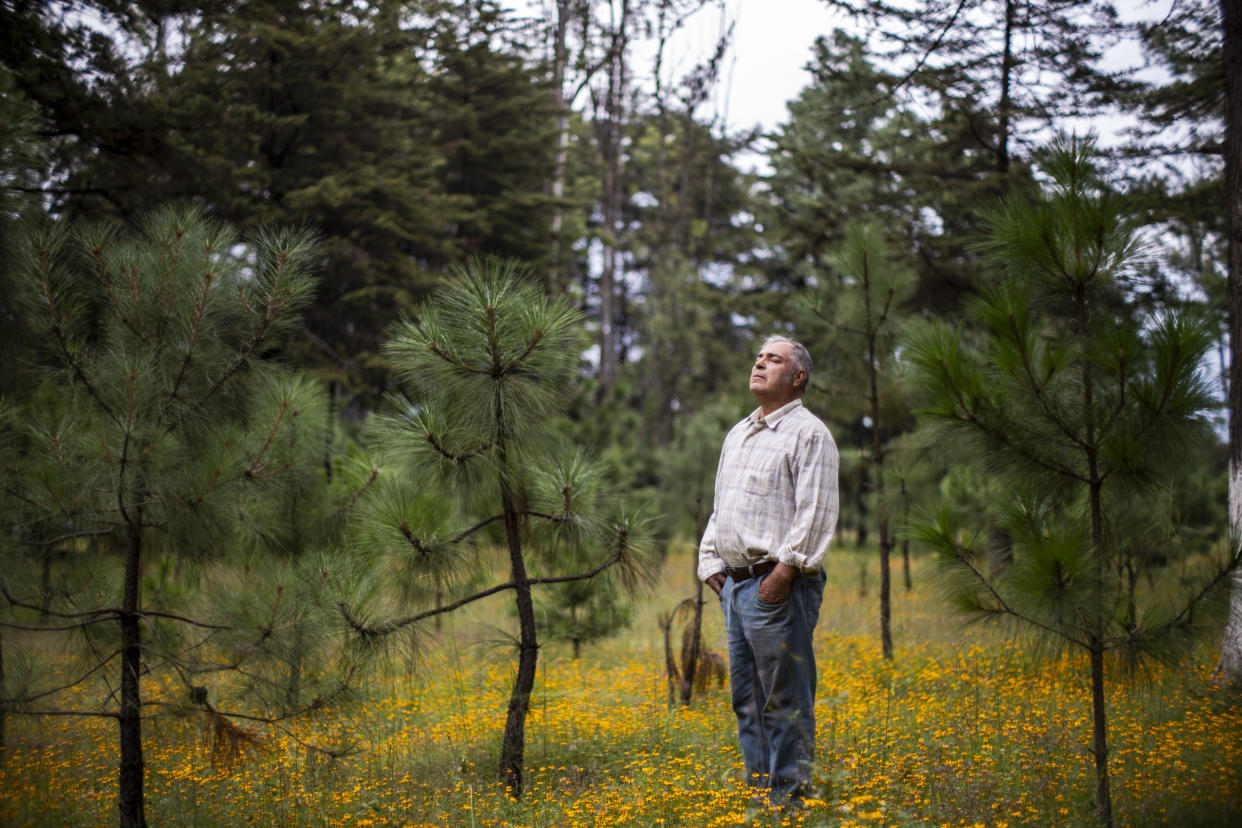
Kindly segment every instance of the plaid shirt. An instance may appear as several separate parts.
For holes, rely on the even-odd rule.
[[[759,408],[731,429],[724,441],[715,482],[714,509],[699,546],[698,576],[704,580],[725,569],[773,559],[806,571],[820,567],[836,528],[839,511],[839,453],[828,428],[797,399],[762,418]]]

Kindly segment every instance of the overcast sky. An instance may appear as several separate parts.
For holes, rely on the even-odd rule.
[[[786,103],[797,95],[811,80],[806,68],[815,38],[847,23],[838,13],[827,10],[822,0],[723,0],[726,18],[734,22],[733,39],[714,102],[714,111],[726,117],[733,129],[746,129],[758,124],[769,131],[787,119]],[[675,46],[677,55],[687,69],[697,56],[710,53],[720,32],[720,6],[715,4],[698,14]]]
[[[727,20],[736,21],[731,48],[726,58],[723,76],[709,109],[699,112],[700,116],[727,115],[732,129],[745,129],[757,124],[769,130],[785,119],[785,103],[797,94],[810,79],[803,67],[809,59],[811,46],[816,36],[831,33],[834,18],[821,0],[709,0],[704,9],[695,14],[676,35],[665,57],[665,79],[681,77],[698,62],[710,55],[720,34],[722,9]],[[649,82],[653,69],[653,45],[637,37],[632,48],[633,66],[639,77]],[[524,15],[539,14],[541,8],[552,5],[552,0],[504,0],[505,4]]]
[[[834,28],[844,28],[861,37],[867,34],[856,21],[829,7],[823,0],[709,0],[676,35],[665,56],[665,82],[681,79],[694,65],[710,55],[722,31],[721,18],[734,24],[732,42],[710,103],[698,112],[700,118],[726,121],[730,132],[738,132],[757,126],[771,132],[787,120],[787,104],[812,80],[806,68],[815,38],[829,35]],[[1175,0],[1115,0],[1123,19],[1161,20]],[[632,45],[632,66],[640,83],[650,89],[654,62],[654,43],[637,37]],[[1130,43],[1107,56],[1110,68],[1139,73],[1144,72],[1138,48]],[[1113,118],[1090,124],[1065,125],[1075,129],[1095,128],[1105,145],[1117,139],[1129,120]],[[555,0],[505,0],[509,7],[529,15],[552,6]],[[736,160],[745,167],[763,166],[762,157],[754,154]]]

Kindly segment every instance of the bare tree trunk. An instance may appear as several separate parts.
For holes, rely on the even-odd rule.
[[[867,465],[860,462],[856,476],[857,484],[855,488],[855,499],[858,512],[858,518],[856,524],[857,533],[856,538],[856,546],[861,549],[867,545],[869,535],[868,512],[866,501],[866,490],[868,485],[867,470]]]
[[[1109,781],[1104,660],[1105,606],[1103,586],[1106,582],[1106,571],[1102,487],[1103,483],[1094,451],[1088,453],[1089,504],[1094,562],[1095,591],[1098,597],[1095,603],[1088,642],[1090,662],[1093,716],[1093,734],[1091,750],[1096,776],[1096,816],[1101,827],[1112,828],[1113,822]],[[1093,389],[1090,371],[1083,369],[1084,410],[1092,412]],[[1087,418],[1085,443],[1089,446],[1095,445],[1094,428],[1090,413]]]
[[[603,240],[603,262],[599,286],[600,296],[600,364],[599,381],[601,394],[606,393],[614,384],[619,363],[619,341],[617,295],[620,287],[619,278],[621,215],[625,158],[623,143],[626,92],[628,85],[627,53],[630,17],[630,0],[620,0],[620,9],[614,11],[606,97],[604,104],[605,116],[601,139],[604,165],[602,184]]]
[[[49,549],[42,558],[41,563],[40,588],[40,620],[48,619],[51,603],[51,580],[52,558],[55,553],[55,549]]]
[[[301,685],[304,651],[307,645],[305,639],[305,625],[299,624],[295,627],[293,651],[291,655],[286,683],[286,710],[292,710],[296,708],[301,691]]]
[[[569,103],[565,98],[564,84],[568,57],[567,36],[572,0],[557,0],[554,26],[553,59],[553,92],[557,115],[558,140],[554,175],[550,190],[554,201],[551,225],[552,259],[548,279],[549,294],[555,296],[564,292],[568,286],[568,274],[563,272],[561,241],[564,217],[563,203],[569,144]]]
[[[525,724],[537,673],[538,644],[532,593],[521,547],[519,519],[512,489],[505,431],[505,416],[497,397],[496,410],[498,459],[500,464],[500,490],[505,529],[519,620],[519,647],[517,671],[508,707],[499,765],[499,779],[508,786],[510,795],[519,800],[523,792],[523,773],[525,738]]]
[[[697,546],[695,556],[692,555],[694,580],[696,584],[689,651],[684,657],[686,668],[682,680],[681,704],[688,707],[691,703],[694,683],[701,650],[701,634],[703,609],[704,583],[697,577]],[[696,527],[695,538],[700,539],[705,531],[701,496],[696,501]]]
[[[143,754],[140,686],[141,664],[140,592],[141,576],[141,529],[133,525],[129,531],[129,540],[124,569],[124,588],[120,624],[122,657],[121,670],[121,707],[119,719],[120,751],[119,806],[121,828],[145,828],[144,797],[144,782],[145,766]]]
[[[904,584],[906,591],[912,591],[912,580],[909,537],[903,537],[901,544]],[[904,470],[899,477],[901,498],[902,496],[903,525],[909,525],[910,500]]]
[[[1228,221],[1228,265],[1227,294],[1230,340],[1229,380],[1227,384],[1227,399],[1229,411],[1229,537],[1234,556],[1242,555],[1242,0],[1221,0],[1223,27],[1223,57],[1225,81],[1225,175]],[[1225,630],[1217,673],[1218,678],[1242,687],[1242,567],[1234,570],[1228,623]]]
[[[999,133],[997,141],[997,171],[1003,174],[1009,172],[1010,162],[1009,141],[1010,137],[1012,108],[1011,97],[1012,69],[1015,63],[1012,51],[1016,10],[1016,0],[1006,0],[1004,43],[1002,61],[1001,96],[999,106]]]
[[[1105,700],[1104,649],[1102,640],[1093,635],[1089,643],[1093,715],[1093,735],[1091,751],[1097,778],[1096,795],[1096,815],[1100,825],[1110,828],[1113,824],[1109,783],[1106,714]]]
[[[599,288],[600,342],[600,388],[605,391],[611,388],[615,380],[618,367],[619,342],[617,296],[618,265],[620,258],[619,243],[621,200],[621,179],[623,163],[621,144],[621,126],[610,114],[605,128],[607,145],[603,178],[603,258]]]
[[[2,767],[7,753],[6,731],[7,719],[7,708],[3,700],[0,700],[0,767]],[[4,669],[3,632],[4,631],[0,630],[0,697],[4,692],[4,680],[5,676]]]
[[[884,455],[880,425],[880,406],[878,380],[876,333],[873,329],[868,338],[868,357],[870,392],[870,407],[872,442],[872,461],[875,472],[875,484],[877,531],[879,543],[880,578],[880,626],[883,657],[887,660],[893,659],[893,646],[891,628],[891,575],[890,556],[892,544],[885,500]],[[871,319],[871,288],[868,284],[864,294],[868,309],[868,319]]]

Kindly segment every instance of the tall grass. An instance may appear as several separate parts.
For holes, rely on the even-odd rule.
[[[1090,825],[1092,817],[1089,694],[1072,659],[1038,655],[995,630],[963,626],[941,606],[916,569],[916,591],[894,594],[896,658],[889,664],[880,656],[876,597],[859,595],[859,571],[871,558],[835,551],[817,642],[819,657],[817,796],[803,813],[760,810],[746,800],[727,690],[713,686],[688,709],[668,710],[658,614],[693,592],[688,550],[676,555],[631,629],[571,660],[569,644],[546,646],[529,723],[526,797],[514,803],[493,779],[511,676],[503,629],[508,620],[502,601],[455,617],[411,652],[394,649],[377,667],[362,697],[289,734],[262,731],[260,749],[227,767],[213,766],[203,744],[203,718],[156,718],[147,726],[148,814],[152,826],[640,826],[673,825],[940,826]],[[1210,684],[1211,647],[1199,659],[1135,684],[1117,672],[1109,702],[1116,819],[1122,825],[1234,826],[1242,821],[1242,700]],[[115,823],[115,725],[105,720],[10,717],[9,747],[0,770],[0,825],[93,826]],[[719,613],[712,604],[705,613],[708,648],[723,649]],[[331,759],[306,745],[351,743],[361,748],[347,757]],[[179,687],[152,685],[149,698],[176,697]]]

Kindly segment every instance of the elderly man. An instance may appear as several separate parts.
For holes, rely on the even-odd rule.
[[[798,804],[809,781],[814,748],[814,703],[817,677],[812,641],[824,590],[823,559],[834,533],[839,511],[838,475],[839,454],[828,428],[801,403],[811,370],[811,359],[802,344],[774,335],[763,344],[750,373],[750,389],[760,406],[730,430],[724,441],[716,477],[713,511],[700,544],[698,574],[720,597],[728,641],[732,700],[749,784],[768,796],[772,805]]]

